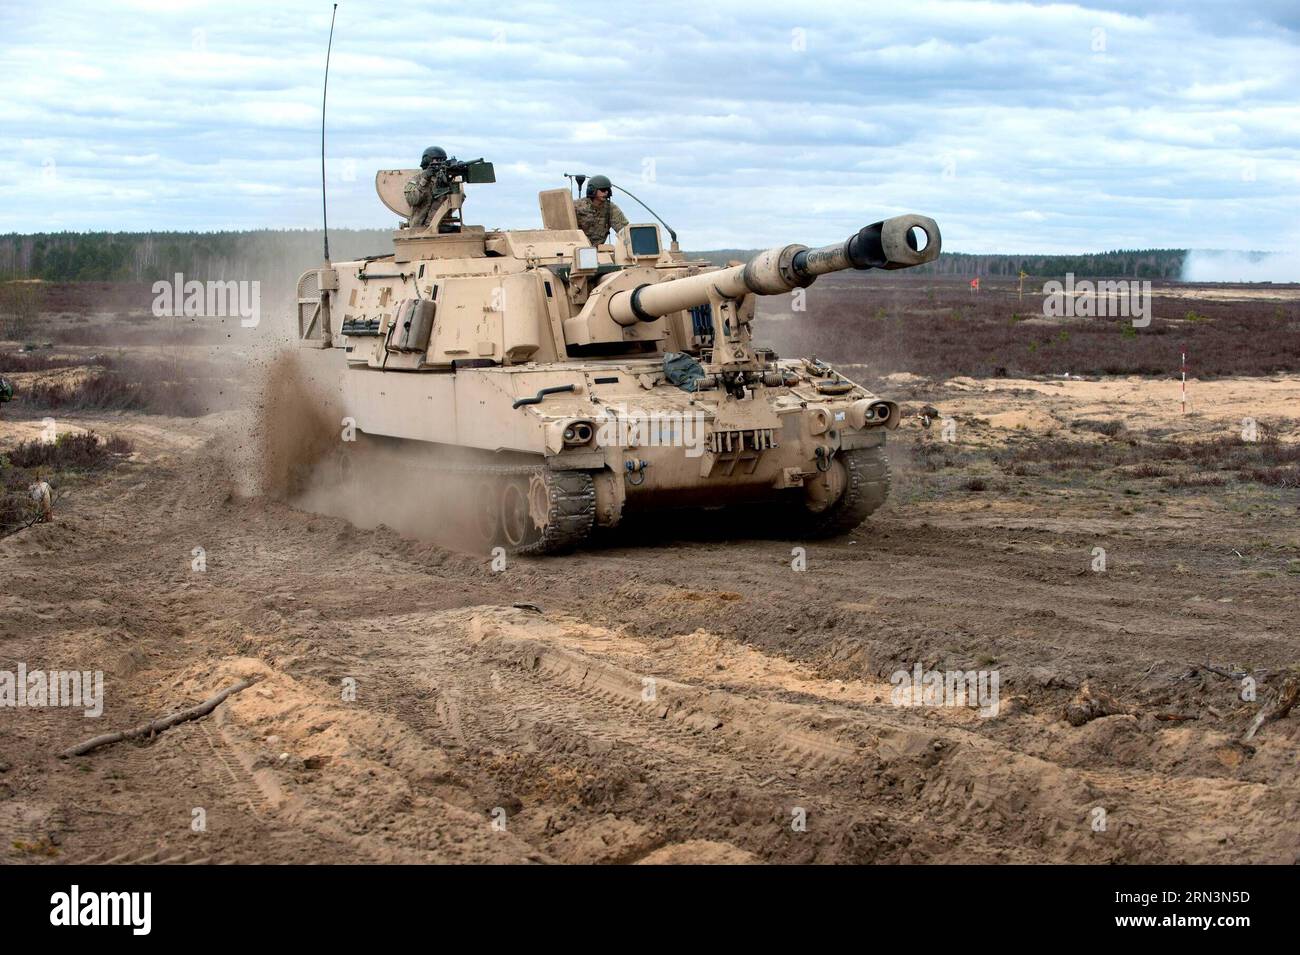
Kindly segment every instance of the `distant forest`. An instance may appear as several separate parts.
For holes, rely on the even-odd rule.
[[[266,277],[274,269],[283,269],[296,275],[322,261],[323,253],[321,230],[258,230],[241,232],[59,233],[0,236],[0,278],[34,278],[60,282],[86,281],[145,282],[171,278],[175,273],[204,280],[237,280]],[[362,230],[333,229],[330,234],[331,257],[338,261],[391,251],[391,231],[384,229]]]
[[[261,230],[241,232],[59,233],[0,236],[0,279],[35,278],[59,282],[82,281],[149,282],[181,273],[194,278],[227,280],[266,276],[270,270],[282,269],[294,275],[322,261],[322,237],[319,230]],[[985,255],[945,252],[936,262],[912,270],[908,273],[944,276],[1017,276],[1021,270],[1036,278],[1064,275],[1176,279],[1180,276],[1186,249],[1119,250],[1085,255]],[[330,236],[332,258],[338,261],[391,251],[391,232],[386,229],[356,230],[335,229]],[[732,259],[745,260],[757,250],[726,249],[688,253],[720,264]]]
[[[1179,280],[1187,250],[1179,249],[1152,249],[1148,250],[1120,250],[1108,252],[1072,255],[975,254],[944,252],[935,262],[907,270],[905,274],[959,277],[991,276],[1016,278],[1021,270],[1033,277],[1059,277],[1070,271],[1077,277],[1122,277]],[[727,249],[690,254],[707,258],[718,265],[731,260],[745,260],[758,250]]]

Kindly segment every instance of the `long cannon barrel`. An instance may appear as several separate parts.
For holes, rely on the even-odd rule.
[[[796,244],[764,251],[746,264],[620,291],[609,300],[610,315],[621,325],[630,326],[639,321],[651,321],[673,312],[708,303],[710,288],[725,298],[738,298],[748,293],[772,295],[811,285],[818,275],[849,269],[899,269],[931,262],[941,253],[941,235],[936,222],[928,217],[911,214],[893,217],[865,227],[843,242],[815,249]],[[925,243],[919,246],[916,231],[924,233]]]

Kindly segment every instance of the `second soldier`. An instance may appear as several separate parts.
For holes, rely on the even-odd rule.
[[[603,175],[595,175],[588,182],[586,188],[586,196],[574,203],[578,226],[594,246],[604,244],[611,229],[616,233],[628,225],[628,221],[619,208],[611,200],[612,188],[610,179]]]

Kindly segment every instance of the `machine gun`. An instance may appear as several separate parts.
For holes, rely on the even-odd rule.
[[[481,158],[465,161],[452,157],[444,161],[432,162],[420,172],[419,179],[427,183],[432,181],[434,190],[433,199],[434,205],[430,213],[425,229],[433,233],[459,232],[461,228],[460,210],[464,200],[463,183],[492,183],[496,181],[493,164]]]
[[[496,182],[493,163],[480,158],[466,161],[461,161],[452,156],[445,162],[444,167],[449,177],[457,178],[466,183],[476,184]]]

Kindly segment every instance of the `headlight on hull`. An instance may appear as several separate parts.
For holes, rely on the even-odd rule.
[[[899,413],[898,406],[895,402],[871,398],[857,400],[848,408],[848,422],[855,430],[882,426],[891,429],[897,428],[899,423]]]
[[[567,424],[562,433],[563,442],[567,446],[580,446],[590,443],[594,435],[594,425],[588,421],[574,421]]]
[[[568,419],[548,422],[545,427],[546,448],[550,453],[557,454],[564,450],[589,447],[593,442],[596,435],[595,423],[588,419]]]

